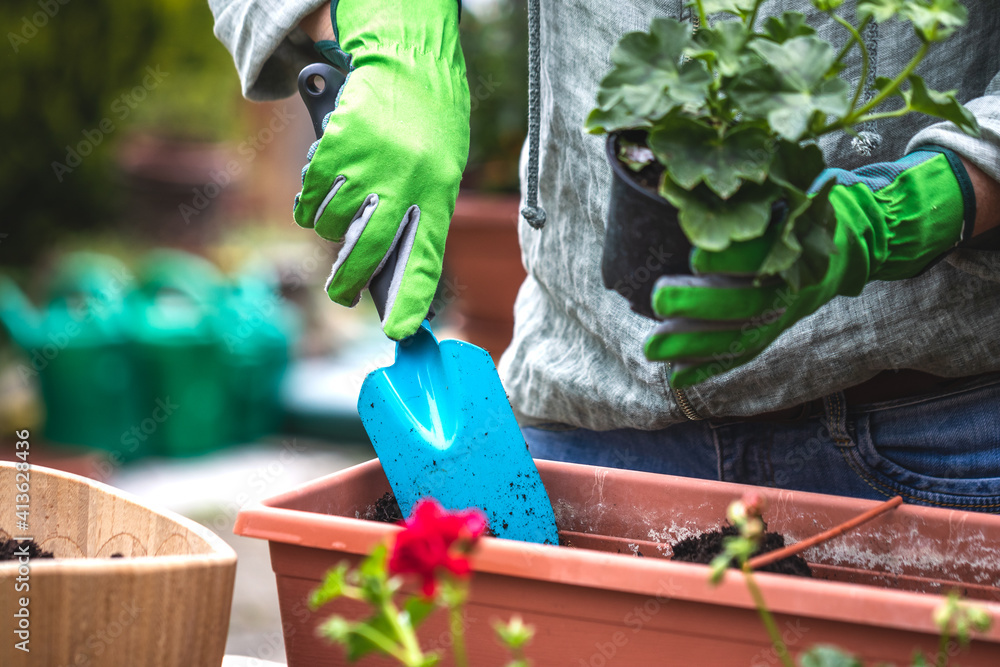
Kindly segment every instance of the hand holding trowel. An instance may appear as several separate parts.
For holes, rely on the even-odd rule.
[[[363,383],[357,408],[404,516],[409,514],[418,498],[432,496],[449,509],[482,508],[496,537],[556,545],[558,539],[551,504],[527,448],[489,353],[464,341],[437,342],[426,319],[414,335],[397,342],[395,364],[371,372]],[[337,69],[325,64],[312,64],[300,72],[298,89],[309,111],[318,137],[323,135],[325,116],[335,108],[344,77]],[[393,280],[403,238],[396,238],[394,248],[371,281],[369,291],[384,322],[386,305],[395,299],[399,280]]]

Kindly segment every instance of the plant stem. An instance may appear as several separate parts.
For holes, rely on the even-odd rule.
[[[889,112],[884,112],[863,116],[856,120],[857,124],[862,124],[870,121],[904,116],[912,111],[908,104],[907,106],[897,110]]]
[[[421,664],[414,661],[412,657],[400,649],[399,645],[391,641],[391,639],[380,632],[363,623],[354,626],[354,632],[376,645],[381,651],[393,657],[402,664],[408,667]],[[417,660],[422,660],[422,656],[416,656]]]
[[[757,569],[801,552],[808,548],[838,536],[876,517],[885,512],[902,504],[902,496],[895,496],[889,500],[855,517],[836,526],[797,543],[777,550],[766,553],[748,560],[745,566],[751,569]]]
[[[381,599],[380,606],[382,612],[390,624],[402,645],[405,653],[406,660],[401,660],[405,665],[422,664],[425,658],[419,646],[412,624],[408,620],[405,624],[401,623],[399,610],[388,595]]]
[[[748,561],[742,568],[747,587],[754,601],[755,605],[768,633],[775,651],[785,667],[794,667],[786,645],[782,639],[780,632],[774,619],[766,605],[763,596],[754,579]]]
[[[452,644],[454,660],[456,667],[468,667],[468,661],[464,638],[464,623],[462,617],[462,608],[461,604],[453,604],[449,606],[449,617],[450,629],[453,641]]]
[[[755,0],[754,6],[752,11],[746,24],[748,31],[752,37],[755,23],[757,18],[760,6],[763,0]]]
[[[860,78],[849,108],[852,113],[855,109],[863,91],[867,84],[870,65],[870,54],[858,29],[857,29],[839,15],[832,14],[832,17],[850,33],[852,41],[847,44],[842,52],[838,57],[835,63],[839,62],[846,53],[852,42],[859,46],[862,59],[862,64]],[[862,30],[867,25],[867,21],[860,26]]]
[[[696,4],[698,12],[699,20],[699,26],[708,26],[707,17],[704,8],[702,0],[696,0]]]
[[[872,110],[897,91],[905,80],[912,74],[918,65],[924,59],[931,45],[927,42],[923,42],[913,58],[899,75],[884,89],[874,98],[863,107],[855,113],[858,117]]]
[[[923,42],[914,57],[895,79],[890,82],[881,92],[860,109],[853,111],[841,120],[824,127],[815,133],[816,137],[835,131],[856,125],[862,117],[892,95],[896,93],[902,84],[913,72],[926,55],[931,45],[927,42]]]
[[[939,640],[938,652],[934,660],[934,667],[946,667],[948,660],[947,646],[950,641],[950,635],[949,628],[946,627],[941,634]]]

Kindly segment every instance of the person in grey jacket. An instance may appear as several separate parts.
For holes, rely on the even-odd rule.
[[[993,250],[1000,195],[1000,13],[990,0],[967,0],[969,24],[928,56],[918,71],[933,89],[955,89],[983,128],[980,139],[918,114],[866,126],[858,139],[844,134],[824,136],[820,145],[829,164],[847,170],[894,160],[930,144],[955,155],[967,210],[976,210],[943,259],[915,277],[867,283],[856,297],[837,296],[793,323],[757,356],[684,389],[670,386],[668,364],[647,360],[642,347],[655,323],[632,312],[624,298],[601,285],[600,261],[610,177],[601,139],[582,130],[614,44],[626,32],[646,29],[654,15],[693,20],[683,0],[539,0],[535,69],[539,85],[531,106],[538,122],[538,146],[521,162],[526,207],[519,231],[527,278],[517,297],[514,338],[499,367],[528,444],[537,457],[872,498],[902,494],[907,501],[987,511],[1000,509],[1000,259]],[[459,12],[454,0],[338,0],[333,9],[314,0],[210,0],[219,39],[232,51],[247,98],[268,99],[293,95],[299,68],[322,58],[353,68],[333,117],[343,158],[321,141],[313,147],[295,220],[329,238],[346,240],[329,285],[335,301],[352,304],[389,248],[401,243],[415,260],[413,272],[396,276],[398,315],[382,324],[391,337],[403,337],[424,307],[440,269],[441,248],[467,145],[468,90],[455,78],[465,72],[456,35]],[[864,36],[874,56],[869,79],[897,74],[914,50],[912,28],[889,21],[871,26]],[[762,16],[800,10],[823,38],[839,44],[839,28],[807,0],[773,0],[763,5]],[[425,127],[421,106],[452,109],[439,127]],[[401,181],[427,171],[432,183],[421,191]],[[842,74],[849,79],[861,76],[855,59]],[[371,226],[381,204],[394,214]],[[381,159],[402,169],[367,170]],[[358,186],[332,210],[346,183]],[[935,225],[935,212],[929,210],[919,224]],[[424,170],[436,159],[448,168]]]

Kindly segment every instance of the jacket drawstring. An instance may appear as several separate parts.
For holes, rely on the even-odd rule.
[[[875,81],[878,75],[877,70],[878,54],[877,50],[878,42],[878,24],[873,21],[868,25],[863,38],[869,54],[869,69],[867,81],[863,82],[865,89],[863,97],[863,103],[867,103],[873,99],[876,93]],[[877,128],[877,121],[869,121],[863,125],[857,136],[852,139],[852,146],[858,154],[864,157],[871,157],[880,146],[883,139]]]
[[[532,228],[540,229],[546,224],[546,214],[538,204],[539,164],[540,118],[541,107],[540,98],[540,0],[528,0],[529,60],[528,123],[528,152],[526,205],[521,211],[521,215]]]

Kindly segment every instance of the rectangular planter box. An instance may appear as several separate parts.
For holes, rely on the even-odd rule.
[[[28,473],[30,504],[28,523],[29,533],[43,550],[54,552],[55,559],[30,559],[26,566],[16,561],[0,561],[0,665],[7,667],[220,667],[226,643],[237,555],[222,539],[197,523],[171,513],[154,511],[126,493],[83,477],[32,465]],[[0,521],[0,537],[10,538],[15,522],[16,464],[0,461],[0,505],[6,514]],[[29,653],[15,648],[15,614],[28,609]],[[28,590],[15,591],[16,584],[28,584]]]
[[[730,571],[718,587],[709,586],[707,566],[668,561],[672,542],[722,526],[728,504],[747,489],[742,485],[543,461],[536,462],[553,504],[564,547],[541,546],[485,537],[473,560],[475,572],[466,621],[471,664],[480,667],[504,664],[505,653],[494,640],[490,622],[520,614],[538,630],[528,652],[536,665],[770,665],[778,663],[739,572]],[[906,666],[915,649],[936,651],[937,633],[931,615],[942,599],[937,593],[956,588],[986,607],[997,622],[958,660],[964,667],[1000,665],[1000,516],[904,505],[847,534],[804,552],[817,578],[809,579],[763,573],[756,578],[793,654],[819,643],[834,643],[870,661],[892,661]],[[311,613],[304,602],[328,569],[343,560],[355,562],[400,528],[361,519],[389,486],[377,459],[314,481],[239,513],[235,533],[268,540],[279,593],[289,667],[316,667],[346,664],[341,649],[316,636],[315,627],[332,613],[357,614],[360,608],[341,600]],[[793,491],[758,489],[767,500],[767,527],[796,542],[870,509],[876,502]],[[449,640],[442,613],[431,618],[422,634],[425,647],[447,648]],[[395,664],[378,658],[362,664]]]

